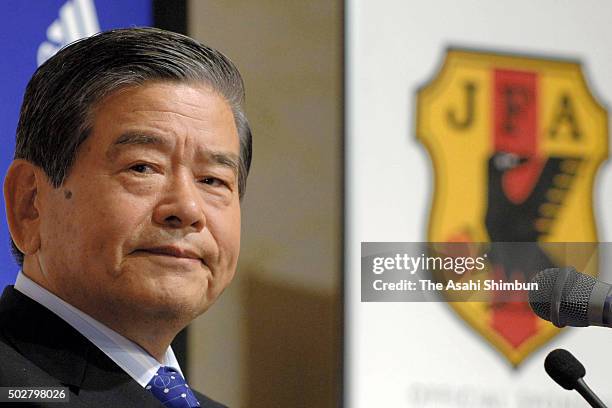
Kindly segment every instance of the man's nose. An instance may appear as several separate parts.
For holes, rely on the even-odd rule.
[[[154,221],[161,225],[172,228],[183,228],[192,227],[197,231],[201,231],[206,225],[206,220],[204,209],[202,194],[197,185],[194,179],[186,175],[176,175],[171,181],[162,196],[154,212],[153,217]]]

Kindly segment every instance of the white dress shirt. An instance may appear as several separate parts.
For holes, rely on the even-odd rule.
[[[161,364],[147,352],[138,345],[59,298],[27,277],[20,270],[14,286],[17,290],[48,309],[63,319],[94,344],[129,375],[144,388],[162,365],[172,367],[183,375],[178,362],[171,347],[167,349]]]

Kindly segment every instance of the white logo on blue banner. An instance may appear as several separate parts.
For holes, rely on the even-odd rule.
[[[100,31],[100,27],[93,0],[69,0],[59,9],[59,18],[54,21],[48,28],[46,33],[48,41],[45,41],[39,46],[37,54],[37,64],[39,66],[52,56],[63,46],[81,38],[90,36]]]

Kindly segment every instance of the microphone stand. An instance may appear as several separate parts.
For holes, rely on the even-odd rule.
[[[575,390],[579,392],[582,397],[588,402],[591,407],[596,408],[607,408],[606,406],[588,386],[583,378],[579,378],[576,382]]]

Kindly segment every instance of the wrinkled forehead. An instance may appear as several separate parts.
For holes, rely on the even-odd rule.
[[[223,93],[204,80],[189,80],[155,79],[142,82],[130,83],[122,84],[105,91],[99,99],[91,103],[91,107],[89,111],[89,118],[92,123],[100,110],[108,109],[109,105],[121,103],[126,103],[124,98],[128,98],[132,105],[146,107],[155,108],[163,110],[174,105],[176,101],[171,97],[175,95],[183,99],[186,104],[194,103],[194,108],[199,107],[202,103],[198,101],[203,96],[207,97],[216,96],[216,103],[224,106],[233,113],[233,109],[231,104]]]
[[[225,150],[229,153],[239,154],[239,140],[232,109],[224,98],[208,86],[200,84],[165,82],[156,82],[123,88],[107,96],[95,106],[91,116],[91,129],[90,138],[97,139],[89,143],[112,150],[108,154],[120,147],[134,145],[168,145],[186,138],[212,150]]]

